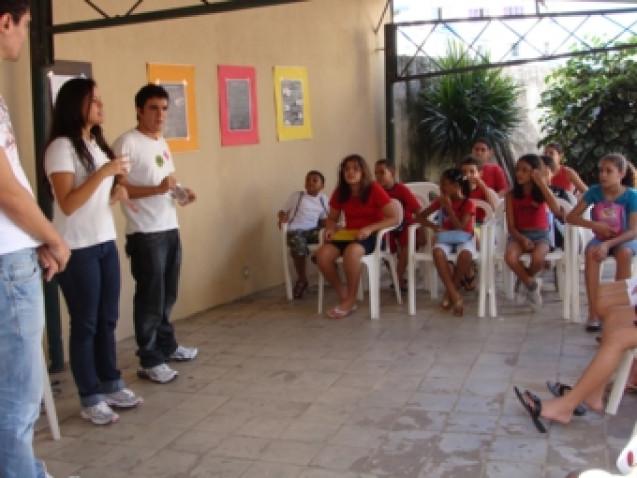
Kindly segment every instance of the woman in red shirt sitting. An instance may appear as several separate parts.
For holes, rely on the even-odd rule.
[[[319,248],[315,254],[319,268],[324,276],[337,292],[339,299],[339,304],[328,311],[327,315],[331,318],[338,319],[346,317],[356,309],[356,295],[361,273],[361,258],[374,250],[376,239],[376,232],[384,228],[397,225],[399,221],[399,212],[384,189],[374,181],[368,165],[360,155],[349,155],[340,163],[338,184],[330,199],[330,211],[326,220],[325,237],[326,242]],[[346,279],[346,285],[341,281],[336,268],[336,261],[339,256],[343,256],[343,263]],[[345,218],[345,229],[338,230],[337,223],[342,212]]]
[[[548,207],[558,217],[564,220],[563,214],[542,173],[542,163],[540,157],[534,154],[528,154],[519,158],[515,171],[515,180],[513,188],[506,196],[506,217],[509,235],[505,256],[505,261],[517,276],[522,286],[526,287],[526,297],[534,309],[538,309],[542,306],[541,289],[541,279],[536,279],[535,275],[544,267],[545,256],[549,251],[549,226]],[[520,261],[520,256],[525,253],[529,253],[532,261],[527,269]]]

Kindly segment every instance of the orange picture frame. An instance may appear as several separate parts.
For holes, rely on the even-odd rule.
[[[195,65],[183,65],[147,63],[147,76],[149,82],[161,85],[168,90],[170,98],[167,123],[164,134],[172,152],[182,152],[195,151],[199,149],[198,132],[195,96]]]

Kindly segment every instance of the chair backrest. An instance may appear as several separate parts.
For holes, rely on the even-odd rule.
[[[477,209],[481,209],[484,213],[484,222],[486,223],[491,221],[495,218],[495,213],[493,209],[489,203],[483,200],[476,199],[472,199]]]
[[[424,209],[430,204],[432,200],[432,196],[439,196],[440,194],[439,185],[435,183],[431,182],[413,182],[409,183],[405,183],[405,184],[419,201]]]
[[[384,230],[385,234],[391,230],[395,229],[400,226],[403,222],[404,218],[404,212],[403,207],[401,203],[398,199],[392,198],[391,200],[394,205],[399,213],[399,220],[397,225],[393,227]],[[381,250],[383,236],[380,234],[378,234],[376,241],[375,253]],[[389,253],[390,249],[389,240],[384,241],[385,252]]]

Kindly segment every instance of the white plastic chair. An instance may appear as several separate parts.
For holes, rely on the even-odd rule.
[[[555,264],[557,274],[558,290],[563,303],[562,313],[563,319],[568,319],[571,306],[572,290],[572,277],[571,270],[572,229],[566,226],[564,237],[564,248],[557,248],[547,254],[545,260]],[[495,234],[495,251],[491,256],[491,261],[503,263],[503,280],[506,298],[510,300],[514,299],[515,274],[506,264],[504,260],[508,238],[504,200],[496,209],[496,216],[495,223],[497,227]],[[564,199],[556,198],[557,203],[568,213],[574,207]],[[526,264],[530,264],[530,255],[525,253],[520,256],[520,260]],[[495,264],[489,267],[495,268]]]
[[[612,388],[608,400],[606,408],[606,413],[613,415],[616,414],[622,397],[624,393],[630,374],[634,359],[637,357],[637,349],[630,349],[625,352],[618,368],[616,372]]]
[[[484,211],[485,216],[480,235],[480,249],[476,253],[474,259],[478,264],[479,301],[478,306],[478,317],[484,317],[487,297],[489,298],[491,318],[496,316],[495,290],[492,280],[487,279],[495,275],[488,269],[493,265],[489,258],[491,253],[493,238],[492,227],[494,212],[490,205],[484,201],[472,199],[477,208]],[[408,281],[408,302],[410,315],[415,315],[416,311],[415,295],[416,291],[416,268],[419,262],[428,263],[429,288],[431,298],[435,299],[438,295],[438,273],[433,262],[433,234],[428,230],[428,239],[424,251],[416,251],[416,230],[422,225],[413,223],[409,228],[408,245],[408,263],[407,267]],[[448,255],[449,260],[454,262],[458,259],[456,253]]]
[[[390,268],[396,299],[398,304],[402,304],[402,300],[400,290],[397,273],[397,263],[396,256],[391,251],[388,239],[383,241],[385,235],[397,228],[403,221],[403,211],[401,203],[396,199],[392,199],[392,201],[399,211],[399,220],[397,225],[382,229],[376,233],[376,244],[373,252],[362,257],[360,262],[366,266],[368,279],[368,286],[370,302],[370,315],[373,320],[379,319],[380,313],[380,276],[382,268],[383,260],[387,261]],[[323,314],[324,291],[325,279],[319,268],[318,285],[318,313]],[[363,289],[359,286],[359,300]],[[342,263],[342,258],[338,257],[337,263]],[[321,244],[323,241],[321,234]]]
[[[290,262],[290,254],[287,242],[288,223],[282,223],[280,228],[281,246],[281,252],[284,275],[286,294],[288,301],[293,301],[293,297],[292,276]],[[309,244],[308,247],[311,254],[318,248],[318,244]]]

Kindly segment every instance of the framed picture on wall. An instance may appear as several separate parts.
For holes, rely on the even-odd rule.
[[[256,90],[256,72],[254,67],[218,65],[218,86],[220,121],[221,141],[222,146],[254,144],[259,143],[257,101]]]
[[[310,104],[307,69],[303,67],[274,66],[274,81],[277,124],[277,134],[279,141],[284,141],[304,139],[310,139],[312,135]]]
[[[92,78],[92,63],[71,61],[59,60],[52,65],[46,68],[45,73],[48,80],[49,89],[44,93],[48,95],[51,107],[54,105],[59,91],[63,84],[69,80],[76,77],[88,78]]]
[[[172,151],[177,152],[195,151],[199,148],[195,97],[195,68],[191,65],[180,65],[158,64],[148,63],[147,68],[148,81],[163,86],[169,94],[169,102],[168,115],[164,131],[164,135]]]

